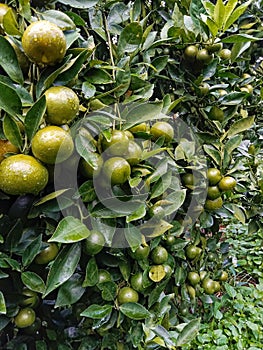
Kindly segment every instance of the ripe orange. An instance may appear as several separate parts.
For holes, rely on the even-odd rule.
[[[226,176],[224,177],[219,181],[218,186],[220,190],[225,191],[231,190],[235,187],[237,182],[236,182],[235,178],[234,178],[230,176]]]
[[[9,153],[17,153],[19,152],[19,148],[13,145],[10,141],[6,140],[1,140],[0,138],[0,163],[5,159],[5,155]]]

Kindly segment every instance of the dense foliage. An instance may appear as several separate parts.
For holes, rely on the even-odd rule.
[[[239,336],[253,331],[254,350],[261,343],[256,316],[237,330],[232,324],[233,310],[252,317],[251,294],[257,302],[257,316],[262,308],[262,274],[256,267],[261,262],[263,184],[262,121],[263,74],[262,63],[262,1],[201,1],[197,0],[171,1],[60,0],[54,1],[6,0],[0,7],[0,250],[0,347],[4,349],[156,349],[163,348],[174,349],[186,346],[195,338],[202,324],[195,346],[202,346],[215,338],[215,346],[228,346],[225,337],[232,337],[240,349],[250,344]],[[231,256],[252,267],[245,269],[254,282],[241,291],[236,285],[236,268],[231,267]],[[236,236],[227,236],[226,230],[235,219],[242,225]],[[251,255],[247,255],[247,246],[257,231],[257,239]],[[205,323],[211,320],[219,326],[206,335]],[[244,248],[244,256],[236,255]]]

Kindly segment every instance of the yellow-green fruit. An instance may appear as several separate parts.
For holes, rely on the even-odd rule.
[[[107,139],[103,136],[101,144],[104,151],[107,151],[108,154],[115,156],[124,156],[127,152],[130,140],[129,139],[129,138],[125,132],[121,130],[114,129],[111,133],[111,138]]]
[[[197,54],[198,52],[198,47],[193,45],[190,45],[186,47],[184,51],[184,58],[189,62],[194,62]]]
[[[71,88],[64,86],[54,86],[50,88],[45,92],[46,101],[47,121],[51,124],[59,125],[66,124],[70,122],[75,118],[79,111],[79,99],[77,95]]]
[[[135,165],[139,163],[141,159],[142,154],[142,150],[140,146],[134,141],[130,140],[128,145],[128,149],[125,157],[129,164],[131,165]]]
[[[156,140],[161,137],[164,137],[165,142],[171,142],[174,137],[174,130],[172,126],[168,123],[163,121],[161,121],[153,124],[150,129],[150,133],[152,134],[153,140]]]
[[[219,56],[220,58],[224,60],[229,60],[231,57],[231,50],[227,49],[222,49],[221,51],[220,49]]]
[[[202,283],[202,287],[203,287],[205,293],[210,295],[215,293],[215,291],[216,287],[214,282],[213,280],[209,278],[205,278]]]
[[[138,124],[129,129],[132,133],[142,132],[146,132],[147,130],[147,124],[145,123],[141,123],[139,124]]]
[[[83,243],[84,245],[84,252],[89,255],[95,255],[99,253],[103,248],[105,244],[105,239],[103,234],[99,231],[95,230],[91,230],[90,235],[85,239]]]
[[[209,185],[215,185],[221,180],[222,176],[220,170],[216,168],[208,168],[207,173],[207,178],[209,182]]]
[[[210,111],[208,115],[209,119],[212,120],[218,121],[221,122],[224,120],[224,111],[220,108],[216,106],[213,106]]]
[[[234,178],[230,176],[226,176],[224,177],[219,181],[218,186],[220,190],[225,191],[231,190],[235,187],[237,182],[236,182],[235,178]]]
[[[34,322],[36,318],[35,312],[32,308],[28,307],[27,308],[21,309],[18,313],[14,319],[14,322],[17,328],[23,328],[31,326]]]
[[[57,254],[58,256],[59,249],[57,244],[53,242],[49,243],[47,243],[47,246],[42,250],[38,254],[35,258],[35,263],[41,265],[47,264],[56,258]]]
[[[217,185],[212,185],[214,186],[209,186],[207,190],[207,195],[208,199],[212,199],[212,200],[216,199],[221,196],[221,193]]]
[[[73,152],[74,148],[74,144],[71,135],[66,131],[60,127],[56,126],[47,126],[36,133],[32,140],[32,151],[34,156],[43,162],[49,164],[61,163],[70,157]]]
[[[205,209],[210,210],[216,210],[221,208],[223,204],[223,201],[221,197],[219,197],[213,200],[209,199],[208,198],[205,202]]]
[[[139,298],[138,292],[133,289],[129,287],[122,287],[119,291],[117,297],[118,303],[121,304],[129,302],[138,302]]]
[[[122,184],[124,183],[129,179],[131,172],[130,164],[123,158],[121,157],[112,157],[105,161],[103,167],[103,171],[106,177],[106,178],[110,180],[111,184],[115,185],[118,184]]]
[[[44,189],[47,184],[48,180],[48,172],[46,168],[39,162],[33,157],[29,155],[20,154],[9,157],[3,160],[0,165],[0,189],[6,193],[11,195],[32,194],[37,194]]]
[[[30,60],[37,64],[42,65],[53,65],[60,62],[64,58],[66,51],[66,41],[65,36],[62,30],[55,24],[49,21],[45,20],[40,20],[30,24],[27,28],[23,34],[22,39],[22,46],[26,55],[28,56]]]

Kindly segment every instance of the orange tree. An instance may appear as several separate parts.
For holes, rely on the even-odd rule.
[[[223,292],[228,275],[226,269],[228,250],[222,241],[222,225],[234,218],[243,223],[250,221],[250,231],[258,230],[262,208],[262,152],[260,148],[262,105],[261,34],[262,15],[259,2],[217,1],[104,1],[96,0],[18,1],[0,3],[0,107],[1,111],[0,128],[0,207],[1,247],[0,264],[0,344],[3,349],[137,349],[178,348],[194,339],[201,321],[213,317],[213,305]]]

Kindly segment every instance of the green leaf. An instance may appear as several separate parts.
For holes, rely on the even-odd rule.
[[[25,117],[25,130],[29,141],[31,141],[39,127],[43,119],[46,109],[46,99],[44,94],[40,99],[36,101],[28,111]]]
[[[247,130],[252,127],[252,126],[254,123],[254,116],[249,116],[251,117],[244,118],[237,121],[233,124],[232,124],[227,133],[227,137],[229,138],[237,134]]]
[[[110,305],[104,305],[92,304],[79,315],[85,317],[86,317],[94,319],[101,319],[111,314],[112,310],[112,306]]]
[[[113,301],[116,297],[117,291],[117,287],[116,283],[115,283],[111,281],[108,281],[103,283],[100,285],[101,291],[102,289],[101,295],[103,299],[103,300],[108,301]]]
[[[217,0],[216,5],[215,3],[214,13],[213,17],[214,21],[219,28],[222,28],[224,22],[225,12],[225,8],[224,4],[222,0]]]
[[[11,35],[21,36],[22,34],[18,27],[18,24],[13,10],[11,9],[7,11],[7,12],[3,17],[2,21],[5,33]]]
[[[226,31],[241,15],[245,12],[247,8],[251,3],[254,0],[250,0],[242,4],[233,11],[227,20],[224,26],[223,27],[223,31]]]
[[[32,263],[35,257],[38,253],[40,250],[42,243],[42,235],[39,235],[27,246],[23,254],[22,258],[22,262],[23,266],[26,266]]]
[[[82,87],[81,89],[85,99],[88,99],[94,96],[96,92],[96,87],[92,84],[87,81],[85,81],[84,83],[83,81]]]
[[[0,109],[2,109],[9,114],[14,117],[22,114],[22,104],[20,98],[16,92],[15,89],[0,81]]]
[[[233,288],[230,284],[226,283],[225,282],[224,287],[227,293],[230,297],[231,298],[235,299],[233,298],[235,298],[237,293],[234,287]]]
[[[240,136],[239,134],[230,138],[226,143],[224,147],[224,154],[223,163],[223,167],[225,170],[228,166],[231,160],[231,156],[233,151],[234,150],[239,146],[243,138],[241,134]]]
[[[11,79],[15,82],[21,84],[19,85],[23,85],[24,80],[22,71],[18,62],[17,56],[14,49],[8,40],[6,39],[2,36],[0,36],[0,64],[10,78]]]
[[[128,53],[132,53],[139,48],[140,45],[142,41],[143,32],[142,27],[138,22],[134,22],[125,26],[120,35],[118,44],[117,48],[117,52],[120,57],[122,57],[126,52]]]
[[[200,328],[200,318],[197,318],[192,320],[183,328],[183,330],[179,333],[176,343],[177,346],[181,346],[189,343],[195,338]]]
[[[163,102],[157,101],[159,102],[148,102],[139,104],[135,104],[135,106],[131,109],[129,111],[125,117],[126,121],[125,126],[124,124],[124,129],[128,129],[135,125],[136,124],[159,118],[163,107]]]
[[[129,245],[133,252],[139,247],[142,242],[142,235],[139,229],[135,226],[129,223],[127,223],[124,233],[125,233],[125,237]]]
[[[138,303],[133,302],[129,302],[121,305],[120,306],[120,311],[126,316],[131,319],[136,320],[142,320],[147,318],[151,316],[151,313],[142,305]]]
[[[45,20],[49,21],[56,24],[58,26],[64,31],[67,30],[73,30],[76,28],[75,24],[68,15],[61,11],[55,10],[47,10],[43,12],[41,12],[41,17]]]
[[[87,9],[95,6],[99,1],[100,0],[59,0],[58,2],[62,3],[63,4],[68,5],[74,8],[83,9]]]
[[[73,304],[77,302],[82,296],[85,292],[86,289],[82,287],[82,282],[81,275],[78,274],[74,274],[71,278],[62,285],[59,289],[55,305],[55,308],[63,306],[68,306]]]
[[[71,216],[67,216],[62,219],[59,223],[54,233],[50,239],[49,238],[48,242],[73,243],[74,243],[82,240],[86,238],[90,235],[90,231],[85,224],[84,224],[77,218],[75,218]]]
[[[96,261],[94,257],[92,257],[88,262],[86,266],[86,271],[85,278],[82,284],[83,287],[87,287],[94,286],[98,283],[99,279],[98,271],[98,267]]]
[[[6,305],[4,296],[1,290],[0,293],[0,314],[6,314]]]
[[[206,154],[208,154],[219,167],[221,163],[221,157],[220,153],[214,146],[210,145],[204,145],[203,148]]]
[[[23,143],[22,136],[18,125],[9,115],[5,115],[3,122],[3,130],[6,137],[11,143],[17,147],[21,147]]]
[[[231,61],[233,62],[239,57],[248,49],[250,48],[251,44],[251,42],[249,41],[247,42],[237,42],[232,46],[231,53]]]
[[[237,3],[238,5],[238,0],[228,0],[225,6],[225,9],[224,24],[225,27],[225,24],[228,20],[231,15],[236,7]]]
[[[151,195],[150,199],[156,198],[157,197],[161,195],[170,187],[172,179],[172,171],[170,170],[171,171],[167,171],[154,185],[151,191]]]
[[[249,42],[254,41],[261,40],[260,38],[256,37],[253,36],[248,34],[241,33],[239,34],[230,35],[223,39],[222,40],[223,43],[232,43]]]
[[[80,258],[81,252],[81,247],[80,243],[75,243],[73,244],[67,245],[61,250],[52,264],[47,277],[46,288],[44,295],[45,297],[50,293],[61,285],[69,279],[73,274],[78,264]]]
[[[45,289],[45,284],[43,280],[40,276],[33,272],[29,271],[26,271],[21,274],[21,278],[24,285],[30,289],[36,292],[40,293],[44,293]]]
[[[34,203],[34,206],[38,206],[43,204],[54,199],[58,197],[67,191],[69,190],[67,189],[63,189],[61,190],[57,190],[59,191],[52,192],[43,197],[39,200]]]
[[[218,33],[219,29],[215,22],[212,19],[208,17],[205,22],[208,27],[210,31],[214,38],[215,37],[216,37]]]
[[[144,203],[140,205],[134,212],[127,216],[126,217],[126,222],[128,223],[133,221],[138,220],[142,218],[146,215],[146,210],[145,203]]]
[[[241,104],[241,103],[246,95],[246,93],[242,92],[231,92],[226,95],[225,95],[221,98],[220,99],[220,103],[223,105],[237,105]]]
[[[70,81],[76,77],[83,67],[83,64],[87,61],[88,57],[92,54],[92,51],[87,49],[83,49],[83,51],[76,57],[69,61],[55,80],[55,84],[58,85],[67,85]]]

